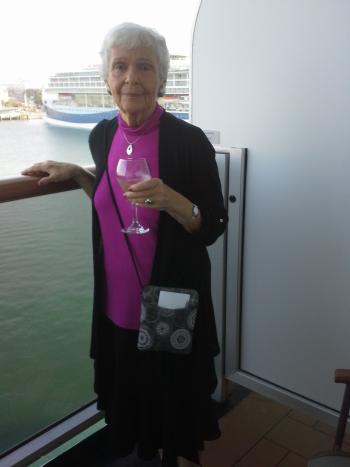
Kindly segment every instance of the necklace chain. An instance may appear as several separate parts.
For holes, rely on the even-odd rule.
[[[142,134],[132,142],[128,140],[124,131],[123,132],[123,136],[125,140],[128,144],[127,149],[126,147],[126,152],[128,156],[132,155],[133,151],[133,145],[137,143],[136,142],[140,140],[140,138],[144,135]]]

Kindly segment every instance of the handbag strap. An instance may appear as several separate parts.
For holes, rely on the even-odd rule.
[[[107,155],[106,158],[106,172],[109,188],[111,195],[112,201],[120,223],[123,229],[125,228],[119,209],[112,187],[109,172]],[[130,241],[127,234],[123,232],[132,261],[137,275],[137,277],[141,288],[142,290],[143,286],[141,279],[140,274],[137,267],[135,258]]]

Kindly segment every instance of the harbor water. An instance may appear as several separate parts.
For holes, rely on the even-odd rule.
[[[0,347],[0,452],[7,450],[15,444],[31,436],[94,399],[92,375],[92,362],[89,357],[92,290],[92,269],[90,207],[89,199],[80,191],[82,190],[0,204],[0,330],[1,334]],[[4,121],[0,123],[0,146],[1,178],[19,176],[21,170],[38,161],[48,159],[73,162],[84,165],[92,164],[88,146],[88,131],[75,129],[51,127],[41,120],[25,121]]]

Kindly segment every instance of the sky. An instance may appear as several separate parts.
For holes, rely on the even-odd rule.
[[[15,0],[4,3],[1,9],[0,46],[0,83],[18,80],[24,80],[28,86],[43,86],[48,76],[59,71],[67,71],[98,63],[100,46],[107,31],[116,24],[126,21],[134,22],[154,28],[160,33],[165,36],[170,53],[189,55],[193,28],[200,0],[59,0]]]

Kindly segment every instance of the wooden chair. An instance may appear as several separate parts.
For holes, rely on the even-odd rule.
[[[308,467],[350,467],[350,453],[342,452],[342,446],[346,428],[350,405],[350,370],[338,369],[335,372],[335,382],[345,384],[345,388],[343,400],[333,447],[332,452],[321,453],[308,461]]]

